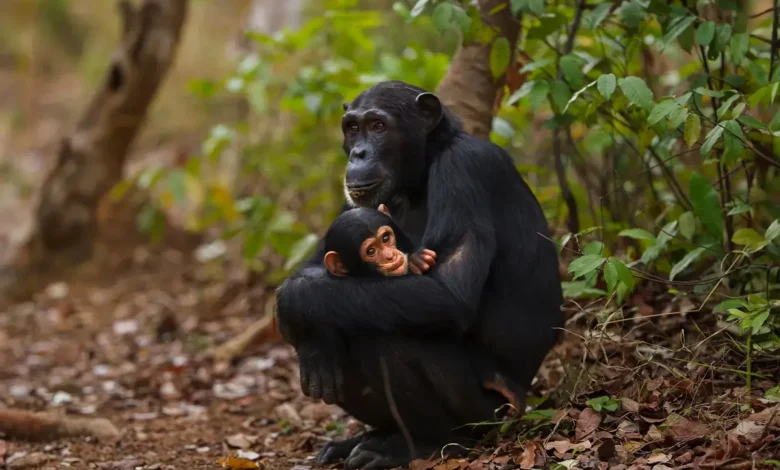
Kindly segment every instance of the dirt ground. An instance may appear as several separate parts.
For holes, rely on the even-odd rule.
[[[0,317],[0,402],[19,408],[106,417],[121,429],[122,439],[114,446],[79,438],[48,443],[20,443],[0,440],[0,466],[11,468],[219,468],[218,460],[230,455],[261,459],[264,468],[287,468],[306,464],[318,446],[325,441],[359,425],[344,418],[340,409],[305,399],[300,392],[294,351],[286,345],[259,345],[231,364],[217,364],[209,358],[210,347],[240,333],[257,315],[248,315],[249,295],[240,289],[240,283],[210,279],[222,266],[194,263],[176,251],[148,254],[140,247],[124,273],[90,286],[57,282],[30,302],[12,305]]]
[[[313,456],[326,441],[360,431],[361,425],[337,408],[304,398],[300,391],[295,356],[290,347],[280,344],[258,344],[229,364],[215,362],[208,356],[211,348],[235,336],[261,315],[268,292],[250,292],[240,269],[223,261],[198,262],[195,255],[173,250],[136,247],[126,259],[112,260],[113,271],[101,266],[88,282],[77,278],[53,284],[29,302],[13,304],[0,311],[0,403],[18,408],[109,418],[123,434],[116,446],[99,443],[86,438],[34,443],[0,440],[0,468],[162,469],[167,468],[243,468],[235,462],[252,462],[264,469],[313,468]],[[629,302],[631,325],[604,332],[591,326],[601,306],[580,305],[569,320],[570,332],[541,368],[529,403],[537,409],[520,422],[509,423],[466,458],[447,461],[414,461],[412,470],[571,468],[615,469],[718,468],[730,469],[773,468],[779,464],[780,397],[772,395],[780,369],[777,357],[756,358],[752,366],[762,374],[747,391],[743,378],[732,372],[743,365],[712,332],[718,327],[711,314],[690,311],[692,306],[645,288]],[[247,460],[226,462],[229,455]]]

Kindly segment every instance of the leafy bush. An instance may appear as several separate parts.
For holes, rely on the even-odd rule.
[[[478,10],[467,1],[419,0],[413,3],[395,2],[390,13],[379,8],[360,10],[350,1],[329,1],[297,32],[250,36],[257,48],[222,83],[194,82],[192,90],[206,97],[228,92],[246,101],[249,112],[244,121],[214,127],[200,152],[183,169],[153,170],[138,181],[167,182],[156,201],[160,208],[183,199],[184,187],[198,187],[194,226],[200,230],[218,223],[226,237],[241,235],[247,262],[262,270],[272,253],[286,260],[267,273],[271,282],[282,278],[310,251],[320,231],[340,205],[343,164],[339,127],[342,103],[379,79],[398,78],[433,90],[447,69],[449,53],[431,52],[412,38],[443,34],[442,38],[491,44],[490,69],[496,77],[509,76],[490,139],[510,150],[555,226],[570,226],[556,237],[573,277],[563,285],[567,297],[611,296],[620,304],[642,283],[660,282],[674,295],[703,294],[705,302],[729,299],[716,307],[750,336],[753,349],[778,347],[777,276],[780,253],[780,161],[780,116],[774,106],[780,84],[778,53],[772,11],[750,12],[747,3],[733,0],[511,1],[508,8],[523,22],[517,51],[480,20]]]

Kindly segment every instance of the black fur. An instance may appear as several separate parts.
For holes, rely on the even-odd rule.
[[[325,251],[337,251],[350,276],[362,276],[385,277],[374,265],[366,262],[360,257],[360,247],[365,240],[375,235],[378,229],[383,226],[390,226],[394,233],[397,247],[402,253],[409,254],[414,253],[414,246],[392,219],[385,214],[375,209],[361,207],[346,211],[339,215],[332,223],[324,236]]]
[[[324,255],[322,242],[309,262],[278,289],[278,316],[281,333],[296,349],[300,358],[302,390],[309,396],[338,404],[357,418],[377,429],[372,436],[326,447],[320,454],[320,463],[346,457],[348,467],[376,468],[407,461],[413,457],[403,442],[386,396],[385,379],[405,427],[412,435],[417,451],[463,438],[451,428],[493,418],[493,409],[504,401],[493,392],[485,391],[475,371],[486,357],[501,373],[526,391],[542,360],[554,344],[563,321],[557,253],[553,244],[543,238],[550,235],[539,203],[502,148],[464,133],[459,122],[430,93],[402,82],[390,81],[369,88],[345,108],[345,150],[350,156],[345,183],[381,182],[344,206],[386,204],[396,222],[415,244],[437,252],[436,266],[423,276],[335,279],[327,276],[321,261]],[[384,130],[371,123],[371,114],[386,123]],[[379,374],[382,359],[386,364],[387,378]],[[358,124],[357,132],[349,129],[353,121]]]

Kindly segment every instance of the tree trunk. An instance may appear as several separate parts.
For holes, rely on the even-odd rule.
[[[447,73],[438,86],[437,93],[444,104],[462,120],[465,130],[472,135],[487,139],[491,130],[496,92],[504,83],[504,75],[495,81],[490,69],[490,54],[492,43],[484,45],[478,42],[460,46],[455,54]],[[520,29],[520,21],[511,14],[510,0],[478,0],[482,23],[497,29],[498,33],[497,37],[507,37],[514,60],[514,53]],[[505,6],[493,14],[489,13],[502,5]]]
[[[99,201],[121,178],[124,163],[130,146],[141,128],[148,109],[174,59],[187,13],[188,0],[143,0],[139,8],[124,0],[118,4],[122,22],[122,39],[114,53],[102,84],[73,132],[61,142],[54,167],[44,180],[35,214],[35,226],[14,267],[25,271],[29,275],[56,270],[60,267],[86,260],[91,255],[97,228],[97,209]]]

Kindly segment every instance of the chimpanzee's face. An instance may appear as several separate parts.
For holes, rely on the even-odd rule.
[[[376,207],[387,200],[393,193],[402,170],[402,132],[394,116],[378,107],[366,102],[367,106],[348,107],[342,119],[342,129],[344,137],[344,148],[349,157],[345,178],[345,192],[347,199],[357,206],[368,207]]]
[[[407,270],[407,256],[397,248],[395,235],[393,229],[387,225],[382,225],[373,236],[369,237],[361,243],[359,256],[366,265],[374,267],[379,272],[387,276],[396,276],[406,274]]]

